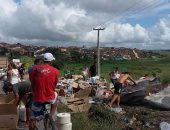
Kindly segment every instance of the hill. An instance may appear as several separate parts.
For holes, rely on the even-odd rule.
[[[42,53],[46,52],[50,52],[54,54],[57,58],[63,58],[70,61],[79,61],[82,59],[91,59],[96,58],[97,54],[97,48],[93,48],[77,47],[60,47],[56,46],[50,47],[43,46],[23,45],[20,43],[13,44],[0,42],[0,55],[5,55],[9,57],[10,58],[15,58],[21,55],[31,56],[35,56]],[[159,58],[164,56],[159,52],[157,51],[152,51],[140,50],[135,48],[133,49],[121,47],[122,48],[106,47],[101,47],[100,50],[101,59],[104,60],[132,60],[144,58]]]

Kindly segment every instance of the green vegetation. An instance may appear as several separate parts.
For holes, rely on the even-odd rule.
[[[152,59],[142,59],[130,61],[101,61],[101,77],[104,77],[107,81],[111,81],[109,79],[109,72],[116,67],[119,67],[119,70],[120,72],[127,71],[131,72],[132,76],[137,80],[138,79],[145,74],[147,74],[150,76],[152,76],[152,73],[156,73],[159,77],[160,76],[163,83],[166,83],[170,81],[170,62],[169,57],[167,57],[163,59],[156,59],[158,60]],[[69,69],[74,74],[81,74],[81,71],[85,63],[66,63],[60,71],[61,75],[61,77],[64,73],[64,71]],[[87,63],[88,66],[92,65],[93,62],[89,63]]]
[[[34,58],[26,56],[20,56],[20,58],[19,58],[21,61],[21,63],[25,63],[29,65],[27,66],[31,66],[33,64],[34,60]]]
[[[71,119],[73,126],[72,130],[121,130],[120,125],[120,123],[118,123],[118,117],[119,119],[121,118],[117,116],[116,113],[112,112],[112,113],[107,109],[102,106],[99,107],[98,105],[92,105],[91,109],[90,109],[89,113],[72,113],[71,115]],[[64,112],[69,111],[65,106],[61,106],[61,104],[59,104],[58,111],[60,112]]]
[[[167,52],[165,52],[160,52],[160,53],[165,56],[161,58],[151,58],[134,60],[126,61],[101,61],[101,77],[104,77],[109,83],[109,72],[116,67],[119,67],[119,70],[120,72],[127,71],[131,72],[132,76],[137,80],[138,79],[145,74],[147,74],[152,77],[152,73],[156,73],[159,77],[160,76],[163,83],[167,83],[170,82],[170,58],[170,52],[165,51]],[[54,66],[60,69],[60,75],[63,76],[65,71],[68,70],[70,70],[72,74],[81,74],[82,69],[85,64],[89,67],[93,64],[93,60],[89,58],[86,57],[86,59],[80,59],[80,57],[77,57],[78,54],[74,52],[72,52],[72,57],[76,60],[72,60],[72,61],[68,59],[64,60],[65,55],[64,57],[63,53],[61,56],[59,51],[54,52],[56,53],[52,53],[55,55],[56,59],[54,63]],[[28,65],[29,66],[33,64],[33,62],[34,58],[31,58],[27,56],[21,56],[20,58],[22,63],[27,63]],[[52,52],[54,51],[53,49]]]

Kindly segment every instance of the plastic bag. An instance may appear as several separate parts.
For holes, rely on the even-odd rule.
[[[160,129],[163,130],[170,130],[170,124],[169,124],[166,122],[161,122],[160,125]]]

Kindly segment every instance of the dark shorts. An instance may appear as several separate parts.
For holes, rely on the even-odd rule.
[[[122,88],[122,83],[118,82],[117,81],[114,85],[115,90],[114,93],[117,94],[121,94]]]
[[[25,105],[26,108],[31,108],[32,104],[32,95],[29,95],[29,96]]]
[[[44,115],[44,108],[46,103],[36,102],[32,102],[32,107],[31,108],[32,112],[31,115],[31,119],[34,119],[39,120],[43,119]]]
[[[117,79],[110,79],[113,85],[116,83]]]

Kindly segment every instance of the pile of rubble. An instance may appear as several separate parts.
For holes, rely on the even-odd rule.
[[[75,113],[78,112],[89,112],[90,109],[93,104],[96,105],[100,105],[101,107],[106,103],[104,99],[109,99],[107,98],[115,92],[111,89],[115,87],[111,83],[107,83],[104,79],[102,81],[98,79],[96,84],[94,85],[89,81],[91,80],[85,81],[83,81],[83,77],[80,75],[74,75],[73,74],[72,79],[68,79],[62,78],[61,79],[57,86],[56,91],[58,91],[60,97],[60,101],[63,103],[71,110]],[[142,129],[154,130],[158,129],[161,122],[165,121],[170,123],[170,118],[169,111],[160,111],[158,108],[157,110],[151,109],[147,107],[146,102],[142,102],[140,99],[141,103],[140,101],[137,106],[132,105],[134,106],[121,105],[121,108],[122,107],[120,112],[114,110],[114,113],[119,115],[117,120],[120,120],[121,125],[126,129],[137,129],[135,130]],[[150,82],[144,81],[139,83],[142,84],[136,87],[144,88],[145,92],[145,94],[143,98],[144,100],[148,99],[146,97],[150,95],[156,94],[164,90],[165,89],[166,90],[166,96],[169,96],[170,94],[167,94],[170,90],[170,89],[167,85],[163,86],[160,82],[151,82],[151,84],[148,83]],[[134,93],[137,91],[130,91],[125,89],[128,94],[129,95]],[[134,97],[130,97],[133,98],[134,100]],[[108,110],[111,112],[113,111]],[[144,84],[146,85],[141,85]]]
[[[87,111],[89,110],[91,105],[92,97],[95,96],[96,92],[99,88],[105,89],[109,89],[113,88],[112,84],[111,83],[107,83],[105,80],[101,81],[102,80],[97,79],[96,84],[92,84],[90,81],[90,79],[86,81],[83,81],[83,77],[80,75],[72,75],[72,79],[61,78],[58,84],[57,83],[56,91],[58,92],[60,101],[66,105],[74,112],[78,112]],[[103,94],[104,93],[100,94],[103,95]]]
[[[57,83],[56,91],[58,92],[60,101],[66,105],[70,106],[68,105],[76,106],[77,109],[77,105],[78,106],[86,104],[86,106],[89,106],[89,104],[94,103],[98,103],[103,104],[108,102],[110,96],[111,98],[114,93],[114,86],[110,83],[106,82],[106,80],[99,80],[99,78],[97,78],[96,84],[92,84],[90,79],[86,80],[88,81],[83,81],[83,76],[79,75],[72,75],[72,79],[61,78],[58,84]],[[147,104],[144,102],[145,97],[151,92],[151,93],[155,91],[155,92],[159,92],[160,91],[160,87],[157,91],[157,86],[161,86],[161,83],[156,80],[141,80],[143,81],[138,81],[138,85],[135,86],[135,87],[132,85],[130,85],[122,90],[122,95],[121,99],[122,103],[123,103],[131,105],[144,103],[143,104],[143,105]],[[149,90],[148,88],[153,88]],[[83,110],[78,110],[81,111],[85,111]],[[154,87],[154,91],[153,89]]]

